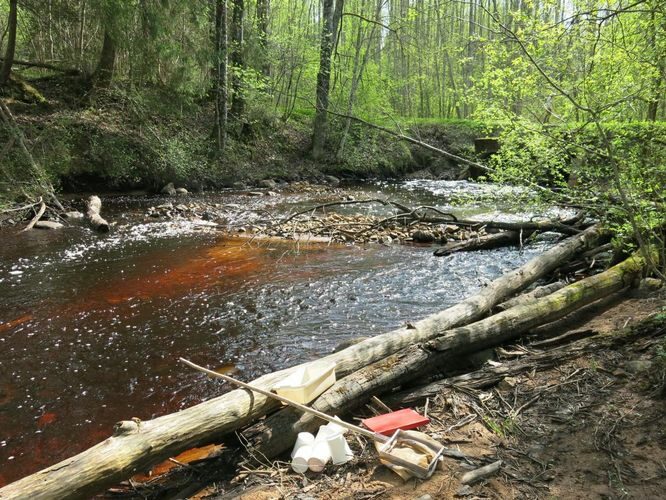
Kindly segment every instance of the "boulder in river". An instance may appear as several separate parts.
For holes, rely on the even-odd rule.
[[[340,179],[334,176],[330,175],[325,175],[324,178],[324,182],[329,185],[335,187],[339,185],[340,183]]]
[[[174,196],[178,193],[175,187],[173,182],[170,182],[161,189],[161,193],[170,196]]]
[[[265,179],[258,182],[258,187],[272,190],[276,189],[277,185],[277,184],[274,180],[270,179]]]
[[[412,241],[419,243],[431,243],[435,241],[435,237],[432,233],[418,230],[419,231],[414,231],[411,235]]]

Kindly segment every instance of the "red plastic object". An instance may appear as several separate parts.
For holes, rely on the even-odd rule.
[[[429,423],[430,419],[419,414],[412,409],[405,409],[362,420],[363,425],[372,431],[381,434],[389,436],[394,434],[397,429],[408,430],[417,428]]]

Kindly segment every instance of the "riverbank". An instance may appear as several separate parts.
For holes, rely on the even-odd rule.
[[[565,334],[572,336],[584,332],[599,339],[595,351],[546,366],[535,365],[523,373],[505,378],[498,384],[478,389],[452,384],[431,394],[427,403],[416,408],[421,413],[427,412],[432,421],[424,431],[481,464],[502,460],[501,472],[475,484],[460,485],[460,476],[472,467],[462,461],[446,460],[445,466],[427,481],[413,479],[404,481],[376,461],[374,452],[350,440],[356,456],[344,466],[329,467],[322,473],[294,474],[283,460],[248,463],[240,474],[229,480],[205,488],[192,497],[202,499],[239,498],[245,500],[306,497],[319,499],[416,498],[422,499],[483,497],[492,498],[580,498],[621,496],[655,498],[660,496],[666,484],[666,432],[664,333],[666,318],[663,304],[666,297],[664,291],[637,289],[625,296],[612,297],[532,335],[532,341]],[[497,366],[506,366],[533,350],[527,342],[497,350]],[[624,335],[642,336],[629,343],[603,344],[609,339]],[[149,494],[148,482],[138,486],[140,493]],[[368,417],[360,409],[357,416]],[[395,410],[397,402],[389,403]]]
[[[212,102],[173,92],[162,87],[130,88],[119,85],[107,90],[92,90],[86,80],[76,76],[50,76],[29,81],[30,92],[16,90],[6,101],[22,131],[34,159],[61,192],[96,191],[100,192],[142,190],[158,192],[170,182],[194,192],[244,185],[252,188],[264,180],[325,182],[328,175],[343,179],[400,178],[418,171],[418,177],[457,179],[469,175],[463,167],[361,125],[352,123],[343,150],[339,148],[344,122],[332,116],[326,156],[319,162],[311,160],[309,153],[313,114],[310,109],[294,110],[286,120],[274,109],[270,99],[251,104],[242,122],[231,123],[228,145],[222,155],[214,154],[211,129],[214,118]],[[404,123],[412,134],[425,138],[432,144],[464,157],[474,158],[474,140],[490,130],[480,122],[462,121]],[[0,159],[1,165],[11,179],[2,186],[5,198],[10,198],[19,186],[10,180],[23,181],[26,159],[19,148],[11,148],[5,158]],[[0,130],[0,143],[9,141],[6,130]]]

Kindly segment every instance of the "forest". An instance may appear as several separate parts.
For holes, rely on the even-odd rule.
[[[0,498],[235,498],[255,491],[257,498],[446,498],[470,496],[512,498],[660,496],[666,482],[666,340],[666,1],[653,0],[0,0]],[[393,442],[429,457],[424,466],[414,458],[393,459],[383,446],[390,441],[365,423],[399,409],[415,411],[428,423]],[[329,384],[295,411],[272,401],[284,380],[326,368]],[[289,450],[312,432],[312,450],[330,430],[345,457],[300,470]],[[336,417],[352,433],[341,439]]]
[[[1,93],[14,105],[18,127],[4,127],[1,164],[7,198],[40,185],[82,190],[86,186],[127,189],[159,187],[175,179],[195,187],[232,185],[234,181],[271,177],[297,178],[301,169],[358,178],[400,176],[416,168],[415,154],[366,124],[382,126],[399,135],[414,135],[436,141],[461,157],[475,160],[471,137],[500,136],[503,147],[483,172],[490,180],[547,184],[559,189],[576,184],[575,194],[589,200],[588,190],[602,181],[609,184],[602,197],[622,200],[611,209],[620,212],[614,223],[652,230],[663,222],[663,156],[666,73],[666,19],[662,2],[651,0],[629,2],[379,0],[375,1],[179,1],[25,0],[0,3]],[[32,158],[26,159],[25,150],[10,144],[15,130],[27,136]],[[8,108],[3,110],[3,123],[15,123]]]

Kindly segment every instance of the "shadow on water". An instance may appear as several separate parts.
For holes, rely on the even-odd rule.
[[[3,233],[0,258],[0,484],[6,483],[77,453],[109,436],[114,422],[136,416],[146,420],[224,393],[228,389],[220,382],[181,369],[175,360],[181,355],[226,373],[235,372],[244,380],[326,354],[343,340],[380,333],[445,308],[542,250],[541,244],[519,251],[506,249],[442,258],[432,257],[432,248],[403,246],[329,247],[325,245],[227,238],[184,222],[121,223],[111,234],[102,238],[78,227],[57,232]],[[304,202],[291,199],[290,206]]]

